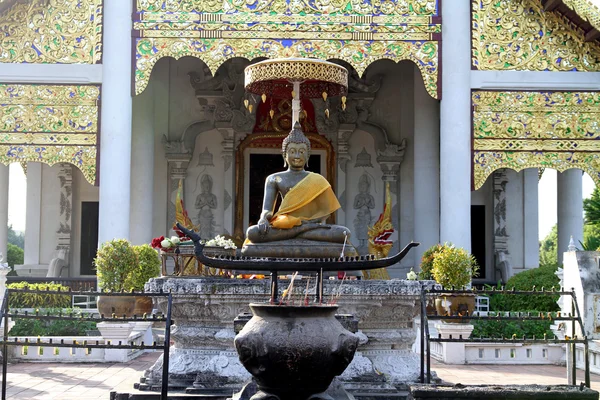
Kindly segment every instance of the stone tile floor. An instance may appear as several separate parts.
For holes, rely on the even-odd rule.
[[[145,369],[149,368],[160,354],[157,352],[145,354],[127,363],[87,364],[43,363],[27,363],[9,364],[8,371],[7,399],[74,400],[108,400],[111,391],[122,393],[134,393],[133,384],[138,381]],[[431,368],[446,382],[468,384],[566,384],[566,370],[564,366],[544,365],[517,366],[513,365],[447,365],[434,362]],[[600,375],[592,375],[592,388],[600,391]],[[583,372],[578,370],[578,382],[583,380]]]

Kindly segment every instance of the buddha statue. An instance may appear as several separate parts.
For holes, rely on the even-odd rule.
[[[248,256],[314,258],[327,257],[339,257],[343,249],[346,256],[357,254],[350,243],[350,230],[344,226],[325,224],[327,217],[338,209],[340,205],[328,181],[322,176],[304,169],[310,155],[310,141],[303,133],[298,121],[282,143],[282,153],[287,170],[270,175],[266,178],[262,210],[258,224],[248,228],[246,239],[241,254]],[[278,195],[282,197],[282,202],[276,213],[274,209]]]

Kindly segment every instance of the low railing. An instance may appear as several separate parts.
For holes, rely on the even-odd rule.
[[[423,289],[421,297],[421,335],[420,342],[421,370],[420,379],[422,383],[431,383],[431,354],[443,352],[439,345],[443,343],[466,343],[469,347],[479,346],[477,351],[496,344],[495,352],[500,356],[502,350],[499,346],[513,345],[507,349],[509,357],[515,358],[517,346],[532,345],[559,345],[566,344],[570,350],[569,354],[572,358],[571,362],[566,365],[571,368],[571,384],[576,385],[577,351],[577,345],[582,346],[582,353],[585,372],[585,385],[590,388],[589,347],[588,339],[585,332],[574,289],[570,291],[540,290],[525,291],[509,290],[494,290],[431,290]],[[484,313],[475,312],[472,314],[466,313],[462,315],[433,315],[427,314],[427,297],[444,294],[450,295],[459,294],[476,296],[481,295],[503,294],[518,295],[557,295],[571,297],[571,313],[567,314],[559,312],[537,313]],[[572,336],[548,338],[545,334],[543,338],[509,337],[476,338],[472,337],[467,338],[450,336],[444,337],[440,334],[434,338],[430,337],[428,320],[441,320],[453,322],[469,322],[473,320],[486,321],[512,320],[521,321],[550,320],[570,323]],[[581,337],[576,336],[576,326],[580,327]],[[432,345],[436,347],[432,350]]]
[[[44,353],[43,348],[50,348],[49,352],[60,352],[60,348],[83,349],[88,352],[101,349],[129,349],[133,351],[140,350],[163,349],[163,369],[161,393],[161,400],[168,400],[168,385],[170,334],[171,324],[172,294],[163,292],[157,293],[133,292],[127,293],[76,291],[62,291],[13,289],[7,288],[0,309],[3,320],[3,331],[2,348],[3,360],[1,398],[6,399],[8,358],[8,346],[26,346],[27,349],[32,348],[36,351]],[[98,317],[92,316],[83,316],[43,313],[37,312],[11,313],[8,307],[11,292],[12,293],[55,294],[75,296],[75,295],[98,296],[138,296],[167,297],[167,309],[166,316],[153,315],[149,318],[145,315],[141,318],[137,316],[119,318],[114,314],[107,318],[103,314]],[[87,338],[80,342],[65,340],[55,341],[50,338],[38,338],[34,340],[27,338],[14,338],[10,341],[8,335],[10,318],[58,320],[70,320],[100,322],[112,322],[116,323],[157,321],[165,322],[165,339],[163,345],[159,345],[155,342],[151,344],[128,339],[125,344],[120,341],[116,343],[110,340],[103,340],[92,338]]]

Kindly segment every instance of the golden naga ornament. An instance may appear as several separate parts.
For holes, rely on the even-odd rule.
[[[368,228],[368,246],[369,254],[375,255],[377,259],[386,258],[394,243],[388,238],[393,234],[394,230],[391,217],[392,203],[389,182],[386,182],[384,211],[383,212],[373,226]],[[363,271],[363,276],[367,279],[390,279],[389,275],[386,269],[375,269],[377,270]]]

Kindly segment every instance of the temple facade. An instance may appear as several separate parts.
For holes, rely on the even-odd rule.
[[[0,252],[6,253],[8,202],[8,164],[19,163],[27,172],[25,264],[47,264],[59,251],[68,265],[62,274],[75,277],[95,274],[92,263],[98,243],[124,237],[136,244],[149,243],[153,237],[172,234],[177,187],[182,180],[186,210],[205,238],[226,234],[241,240],[248,226],[258,221],[266,176],[283,168],[280,143],[291,128],[291,102],[265,100],[244,91],[244,67],[267,58],[306,57],[332,61],[349,69],[349,90],[344,105],[339,97],[303,99],[302,127],[313,143],[309,169],[327,177],[342,206],[332,221],[351,229],[353,244],[361,254],[368,252],[368,230],[383,211],[386,184],[391,190],[394,251],[415,239],[423,244],[390,270],[390,276],[404,278],[411,267],[417,271],[421,254],[434,243],[449,242],[472,251],[481,265],[480,280],[501,281],[522,270],[538,267],[538,180],[545,169],[558,169],[558,250],[566,251],[571,235],[577,243],[583,237],[582,170],[600,183],[600,10],[592,0],[248,0],[0,0]]]

